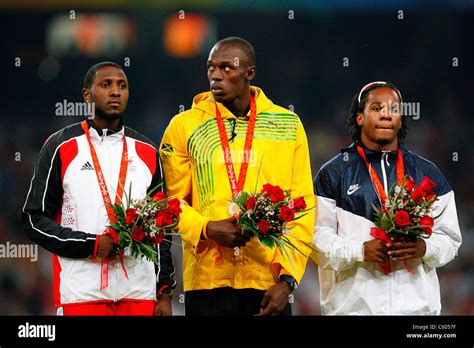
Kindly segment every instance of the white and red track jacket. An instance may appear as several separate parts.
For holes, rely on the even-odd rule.
[[[144,259],[138,260],[130,256],[124,256],[124,264],[128,275],[127,279],[118,258],[109,262],[108,286],[100,291],[101,277],[101,262],[91,262],[97,236],[103,233],[108,223],[108,217],[98,183],[87,139],[79,122],[63,129],[50,136],[41,150],[23,209],[23,226],[31,240],[53,253],[54,288],[55,302],[58,307],[76,303],[134,300],[155,301],[157,288],[174,288],[174,266],[170,251],[171,243],[170,236],[159,246],[160,258],[160,267],[155,267],[153,263]],[[156,146],[148,139],[141,134],[127,127],[123,127],[116,132],[94,128],[89,120],[90,135],[102,169],[111,201],[115,202],[115,192],[118,182],[123,145],[122,141],[124,133],[128,149],[128,170],[124,188],[127,193],[131,183],[131,199],[143,198],[149,190],[159,184],[162,180],[161,166]]]

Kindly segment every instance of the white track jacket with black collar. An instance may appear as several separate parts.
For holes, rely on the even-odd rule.
[[[24,228],[30,239],[51,252],[53,256],[54,290],[56,306],[60,307],[76,303],[122,301],[130,300],[155,301],[157,285],[160,290],[165,285],[171,288],[175,286],[173,261],[171,256],[169,240],[160,244],[160,267],[156,267],[153,263],[144,259],[138,260],[130,256],[124,256],[124,264],[128,275],[127,279],[118,258],[109,262],[108,286],[101,290],[101,262],[91,262],[97,236],[103,233],[108,223],[108,217],[97,179],[87,139],[79,122],[59,131],[48,138],[41,151],[28,192],[23,211],[23,222]],[[123,127],[117,132],[95,129],[89,121],[91,139],[99,160],[111,200],[114,203],[122,155],[124,133],[128,149],[128,169],[124,188],[127,192],[132,183],[131,198],[142,198],[162,180],[161,166],[155,145],[141,134],[127,127]]]

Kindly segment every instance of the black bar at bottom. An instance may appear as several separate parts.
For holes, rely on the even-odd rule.
[[[201,344],[226,346],[239,343],[260,345],[269,344],[283,344],[293,348],[303,343],[307,343],[314,347],[323,344],[385,344],[447,345],[462,345],[473,347],[474,341],[474,316],[374,316],[354,317],[350,316],[330,317],[217,317],[64,317],[2,316],[0,320],[0,347],[5,348],[15,345],[37,345],[42,347],[50,344],[73,345],[98,345],[121,344],[141,345],[148,344],[157,347],[165,345],[182,344],[197,345]]]

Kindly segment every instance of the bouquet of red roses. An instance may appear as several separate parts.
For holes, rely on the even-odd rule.
[[[129,254],[137,258],[144,257],[159,265],[158,254],[156,249],[157,245],[163,242],[165,234],[172,234],[170,231],[176,228],[178,224],[181,211],[180,202],[177,198],[171,199],[163,192],[158,192],[152,196],[148,195],[141,199],[134,199],[130,200],[130,191],[126,198],[127,201],[126,206],[117,204],[111,205],[116,217],[116,222],[108,224],[105,234],[111,236],[119,247],[126,255]],[[152,190],[153,193],[159,186]]]
[[[291,260],[288,255],[287,248],[294,250],[306,256],[300,249],[291,242],[287,235],[292,228],[288,224],[301,218],[306,215],[311,208],[307,209],[305,199],[302,197],[291,199],[289,190],[285,191],[278,186],[274,186],[266,183],[260,193],[249,193],[242,190],[238,197],[233,201],[239,208],[239,212],[233,216],[237,221],[237,225],[246,231],[250,231],[253,235],[257,237],[262,245],[272,248],[276,246]],[[302,241],[297,240],[309,248],[314,249],[309,245]],[[295,215],[305,213],[298,216]]]
[[[434,220],[443,214],[444,210],[436,217],[431,216],[433,203],[438,199],[433,190],[436,185],[432,180],[425,176],[419,185],[409,177],[405,176],[402,181],[401,186],[396,186],[380,209],[374,206],[375,218],[374,222],[376,227],[372,228],[370,234],[375,238],[391,243],[394,241],[413,241],[419,238],[429,238],[432,233],[432,228],[434,224]],[[387,275],[390,271],[390,263],[381,265],[381,267]],[[413,273],[409,268],[405,260],[405,265],[410,272]]]

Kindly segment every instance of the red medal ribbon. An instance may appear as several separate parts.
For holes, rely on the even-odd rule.
[[[362,147],[358,145],[357,150],[359,154],[365,162],[368,169],[371,180],[376,190],[376,192],[380,199],[383,207],[385,204],[387,197],[387,195],[385,191],[378,175],[369,162],[367,161],[365,153]],[[401,186],[404,176],[404,166],[402,153],[400,147],[397,150],[396,170],[397,182],[398,186]]]
[[[365,162],[369,172],[370,177],[377,194],[380,199],[383,208],[385,207],[385,203],[387,199],[387,194],[384,189],[380,179],[378,175],[370,163],[367,161],[365,153],[362,147],[358,145],[357,150],[359,154]],[[399,146],[397,150],[396,170],[397,182],[398,186],[401,186],[404,176],[404,166],[402,153]],[[388,234],[384,231],[375,227],[371,229],[370,235],[374,238],[383,240],[384,242],[391,243],[391,240]],[[392,270],[390,261],[378,265],[383,272],[387,276]],[[407,260],[403,260],[405,266],[409,273],[414,274],[416,273],[408,266]]]
[[[97,154],[92,143],[88,125],[86,121],[81,122],[81,126],[84,131],[88,142],[93,163],[99,186],[110,223],[116,223],[116,217],[111,206],[112,202],[109,195],[107,187]],[[123,148],[119,176],[119,180],[117,186],[115,200],[115,204],[121,204],[124,187],[125,184],[128,166],[128,152],[126,139],[124,133],[123,138]],[[101,276],[101,282],[100,289],[102,290],[108,286],[108,278],[109,264],[108,259],[102,259]],[[128,276],[123,263],[123,257],[120,257],[120,261],[126,277],[128,280]]]
[[[247,173],[252,145],[257,114],[256,109],[256,103],[254,97],[250,94],[250,117],[247,130],[244,148],[243,160],[240,168],[238,180],[236,178],[234,167],[232,160],[226,129],[216,101],[215,103],[216,111],[216,117],[221,143],[223,149],[226,168],[230,184],[231,191],[233,199],[236,199],[240,192],[243,190]],[[217,247],[218,255],[215,259],[216,264],[221,261],[221,251],[218,245]]]
[[[250,117],[247,130],[243,157],[243,161],[240,168],[239,176],[237,182],[231,155],[226,129],[220,112],[216,102],[215,101],[216,111],[216,117],[221,143],[224,153],[225,162],[233,198],[236,199],[240,192],[243,190],[247,173],[252,145],[254,132],[256,121],[256,105],[254,97],[250,94]]]

